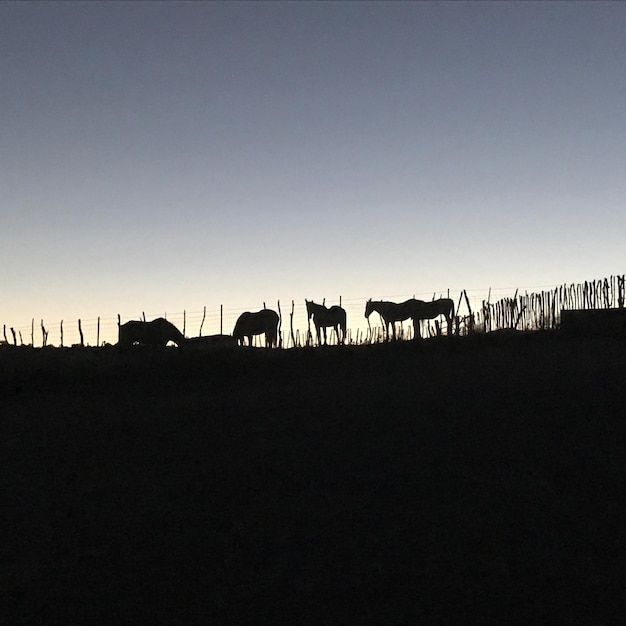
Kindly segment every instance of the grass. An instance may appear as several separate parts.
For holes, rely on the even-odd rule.
[[[0,349],[0,454],[4,512],[2,594],[4,624],[129,623],[338,624],[467,623],[608,623],[621,610],[624,538],[625,345],[614,340],[564,338],[555,333],[520,333],[385,344],[272,351],[250,349],[182,354],[176,350],[124,354],[102,349]]]

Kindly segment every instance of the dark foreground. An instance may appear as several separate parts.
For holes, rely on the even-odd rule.
[[[0,350],[0,456],[2,463],[2,624],[277,624],[415,624],[538,623],[597,624],[618,623],[623,607],[626,471],[626,343],[536,334],[323,350],[218,352],[183,355],[174,348],[160,354],[65,350]]]

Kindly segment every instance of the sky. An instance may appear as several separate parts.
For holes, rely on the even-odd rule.
[[[304,308],[304,299],[349,302],[348,327],[361,325],[366,298],[397,300],[467,291],[483,298],[489,288],[504,294],[605,277],[625,272],[626,110],[626,2],[52,2],[0,3],[0,323],[25,329],[35,320],[128,319],[171,313],[213,311],[211,333],[221,304],[227,312],[224,331],[229,333],[238,313],[281,301],[283,309]]]

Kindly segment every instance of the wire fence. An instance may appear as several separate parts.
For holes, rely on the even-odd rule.
[[[500,295],[510,290],[505,288],[465,290],[379,296],[374,299],[401,301],[414,297],[424,300],[432,300],[442,297],[452,298],[455,303],[455,316],[451,329],[439,320],[421,320],[420,333],[422,337],[451,334],[464,335],[505,329],[528,330],[541,330],[559,328],[562,309],[589,309],[623,308],[625,297],[625,275],[615,275],[607,278],[560,286],[522,293],[517,288],[512,295]],[[142,312],[132,319],[149,320],[163,316],[180,329],[187,338],[231,333],[240,314],[245,310],[274,309],[280,314],[279,345],[283,348],[318,345],[315,329],[307,316],[305,302],[292,302],[258,303],[256,307],[240,308],[227,308],[222,305],[170,314],[166,312]],[[3,325],[3,336],[0,341],[7,344],[39,347],[50,346],[98,346],[117,343],[119,324],[130,321],[119,316],[103,317],[49,323],[42,319],[32,319],[30,325],[16,327]],[[385,338],[384,328],[376,313],[367,320],[364,315],[366,298],[340,298],[322,301],[326,306],[339,305],[346,310],[348,322],[345,343],[356,345],[382,342]],[[413,338],[413,325],[411,320],[395,325],[398,338],[409,340]],[[337,338],[329,327],[327,334],[328,344],[337,344]],[[265,342],[263,336],[255,336],[253,345],[262,346]]]

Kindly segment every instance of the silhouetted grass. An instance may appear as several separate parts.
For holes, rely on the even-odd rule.
[[[295,623],[607,623],[621,607],[624,539],[625,345],[609,340],[571,340],[554,333],[491,334],[473,337],[280,351],[248,349],[188,353],[91,349],[0,349],[2,491],[4,512],[2,593],[4,623],[275,623],[286,620]]]

